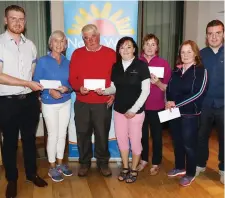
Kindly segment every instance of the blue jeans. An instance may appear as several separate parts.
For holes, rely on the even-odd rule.
[[[185,169],[186,167],[186,175],[191,176],[195,176],[197,161],[197,144],[198,136],[199,120],[199,116],[193,115],[185,115],[187,116],[182,116],[179,118],[172,120],[171,120],[169,125],[171,130],[172,137],[174,149],[175,161],[175,168],[178,169]]]
[[[198,143],[198,166],[203,167],[205,167],[209,156],[209,146],[208,144],[211,131],[212,131],[213,123],[215,121],[216,128],[218,133],[219,151],[218,160],[219,158],[219,170],[224,171],[224,107],[219,108],[207,107],[203,107],[202,110],[201,119],[201,123],[199,132]]]

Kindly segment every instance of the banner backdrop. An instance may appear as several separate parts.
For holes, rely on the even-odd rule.
[[[84,25],[92,23],[97,26],[101,36],[101,44],[111,48],[115,50],[117,42],[121,37],[125,36],[129,36],[133,37],[136,42],[137,40],[137,30],[138,8],[138,1],[92,1],[64,1],[64,31],[68,39],[68,47],[66,55],[69,60],[72,54],[75,49],[84,46],[81,34],[81,30]],[[74,121],[74,102],[76,97],[74,92],[72,95],[72,102],[71,117],[68,132],[69,130],[69,160],[77,160],[79,156],[77,146],[76,129]],[[111,160],[120,160],[120,155],[115,136],[113,121],[113,116],[112,118],[111,127],[109,135],[109,149],[111,157],[110,161]]]

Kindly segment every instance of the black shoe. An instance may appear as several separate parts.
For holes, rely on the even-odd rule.
[[[48,185],[46,181],[41,178],[37,175],[32,176],[31,178],[27,178],[27,181],[30,182],[31,182],[38,187],[46,187]]]
[[[6,192],[6,198],[15,198],[17,195],[17,182],[15,181],[9,181],[7,185]]]

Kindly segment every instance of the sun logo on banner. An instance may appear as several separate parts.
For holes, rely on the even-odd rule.
[[[131,28],[130,22],[130,18],[128,17],[121,18],[122,14],[123,14],[123,10],[121,9],[115,12],[114,14],[110,15],[111,9],[112,9],[112,5],[113,4],[106,2],[101,12],[94,4],[91,4],[90,7],[91,13],[88,13],[85,9],[81,8],[79,10],[80,16],[78,15],[75,16],[74,19],[76,22],[75,24],[72,24],[72,28],[68,29],[68,34],[71,35],[79,35],[81,32],[82,27],[89,23],[94,24],[97,26],[101,34],[105,36],[124,35],[132,35],[134,34],[134,30],[135,29]]]

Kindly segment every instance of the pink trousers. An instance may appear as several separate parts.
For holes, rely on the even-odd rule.
[[[120,151],[124,151],[129,150],[129,142],[130,142],[132,153],[136,155],[140,155],[142,151],[142,146],[141,142],[142,134],[142,127],[145,116],[144,112],[135,115],[132,119],[128,119],[122,114],[115,111],[114,112],[114,118],[115,132],[118,144]]]

